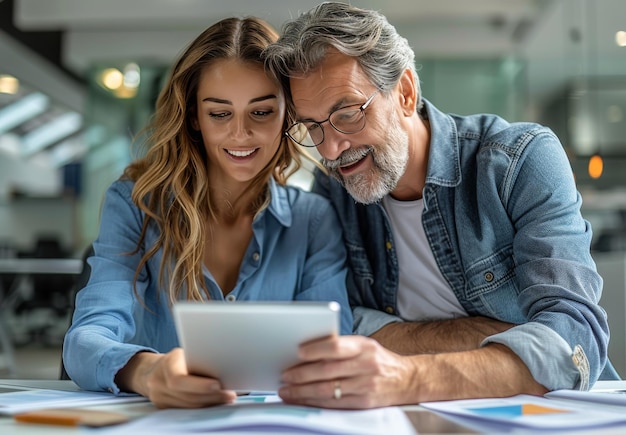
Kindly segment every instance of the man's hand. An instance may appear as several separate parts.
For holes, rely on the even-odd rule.
[[[190,375],[187,370],[183,352],[179,347],[166,354],[158,354],[147,352],[142,352],[133,356],[125,367],[120,370],[116,376],[116,382],[121,389],[138,393],[148,398],[159,408],[198,408],[234,402],[236,395],[233,391],[223,390],[218,380],[206,377]]]
[[[403,356],[386,349],[373,339],[361,336],[336,336],[305,343],[300,347],[299,356],[302,362],[284,371],[282,379],[285,384],[278,392],[285,403],[332,408],[356,409],[418,403],[428,401],[487,397],[503,397],[519,394],[544,394],[547,390],[535,381],[523,361],[508,348],[499,344],[491,344],[479,349],[446,353]]]
[[[304,405],[331,408],[368,408],[392,405],[407,402],[405,383],[411,376],[413,371],[412,364],[407,359],[385,349],[377,341],[361,336],[335,336],[306,343],[301,346],[299,353],[302,363],[283,372],[282,380],[286,385],[279,390],[280,397],[287,403],[295,403]]]

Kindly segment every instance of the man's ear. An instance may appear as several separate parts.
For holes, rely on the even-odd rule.
[[[405,116],[411,116],[416,112],[417,91],[415,81],[415,77],[411,69],[407,68],[402,75],[398,83],[398,92],[399,100],[402,111]]]

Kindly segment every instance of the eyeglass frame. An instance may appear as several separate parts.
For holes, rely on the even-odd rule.
[[[353,104],[337,108],[338,109],[333,110],[325,120],[319,121],[312,120],[306,121],[298,121],[289,126],[287,130],[283,134],[298,145],[310,148],[314,148],[322,144],[325,139],[325,132],[322,124],[328,122],[331,127],[336,131],[343,134],[355,134],[360,132],[365,128],[366,122],[365,111],[370,105],[375,97],[381,90],[376,90],[363,104]],[[355,106],[359,106],[358,109],[362,114],[364,121],[362,126],[359,130],[352,132],[344,131],[335,126],[331,120],[331,117],[338,111],[350,108]],[[304,124],[307,123],[318,124],[322,134],[322,138],[320,142],[313,145],[305,145],[296,140],[289,132],[293,127],[299,124]],[[310,133],[306,135],[310,137]]]

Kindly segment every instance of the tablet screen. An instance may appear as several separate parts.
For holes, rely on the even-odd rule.
[[[205,302],[179,302],[174,304],[173,309],[179,342],[184,352],[189,373],[213,377],[220,380],[224,388],[237,391],[276,391],[280,385],[280,375],[283,370],[297,363],[297,347],[303,342],[338,333],[340,305],[335,302],[252,302],[244,301],[234,302],[209,301]]]

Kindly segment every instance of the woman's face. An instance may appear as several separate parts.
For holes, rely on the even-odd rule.
[[[285,100],[279,86],[266,76],[262,65],[241,62],[234,60],[219,60],[204,69],[201,73],[197,96],[197,121],[195,125],[201,132],[208,159],[209,172],[212,182],[247,182],[254,178],[268,163],[276,153],[282,137],[283,122],[285,115]]]

